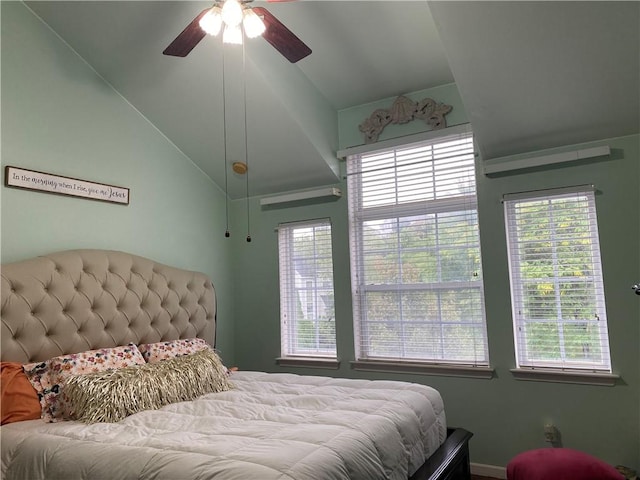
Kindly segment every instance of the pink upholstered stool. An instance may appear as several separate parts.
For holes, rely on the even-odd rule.
[[[520,454],[513,458],[507,466],[507,480],[624,480],[623,476],[613,467],[590,455],[579,451],[566,448],[545,448],[528,451]]]

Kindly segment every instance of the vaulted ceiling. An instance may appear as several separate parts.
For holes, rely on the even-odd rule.
[[[29,1],[25,4],[48,25],[100,75],[186,155],[220,186],[225,186],[225,163],[243,159],[247,148],[250,168],[250,194],[258,195],[337,183],[338,110],[437,86],[456,83],[484,159],[488,159],[640,132],[640,2],[527,2],[327,1],[300,0],[280,3],[252,2],[266,8],[314,50],[311,55],[292,65],[262,38],[246,41],[244,49],[222,44],[219,38],[207,37],[185,58],[167,57],[161,52],[209,2],[171,1]],[[228,191],[232,199],[245,196],[245,178],[229,172]]]

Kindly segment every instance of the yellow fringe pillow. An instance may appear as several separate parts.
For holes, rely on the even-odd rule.
[[[72,376],[64,384],[63,395],[67,397],[71,411],[66,412],[68,417],[86,423],[109,422],[117,422],[130,415],[145,410],[157,409],[172,403],[192,400],[204,394],[225,391],[233,388],[222,362],[216,353],[209,348],[190,355],[175,358],[156,363],[133,366],[108,371]]]

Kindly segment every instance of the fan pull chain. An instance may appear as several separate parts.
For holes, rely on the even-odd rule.
[[[226,97],[225,74],[224,48],[222,48],[222,79],[223,101],[223,130],[224,152],[224,162],[225,184],[225,206],[226,224],[226,228],[224,236],[228,239],[230,237],[229,224],[228,190],[228,176],[227,153],[226,119]]]
[[[250,226],[250,215],[249,192],[249,165],[248,142],[247,113],[246,76],[245,44],[244,41],[242,44],[242,58],[243,80],[244,111],[245,146],[245,162],[247,167],[246,180],[246,198],[247,220],[247,234],[246,241],[251,243]]]

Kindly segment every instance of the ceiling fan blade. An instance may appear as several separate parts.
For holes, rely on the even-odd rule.
[[[200,20],[209,9],[209,7],[200,13],[171,43],[163,52],[164,55],[176,56],[181,57],[186,57],[195,46],[203,39],[206,34],[199,25]]]
[[[261,7],[253,7],[253,11],[260,16],[262,16],[266,29],[262,36],[287,59],[293,64],[311,54],[312,50],[267,10]]]

